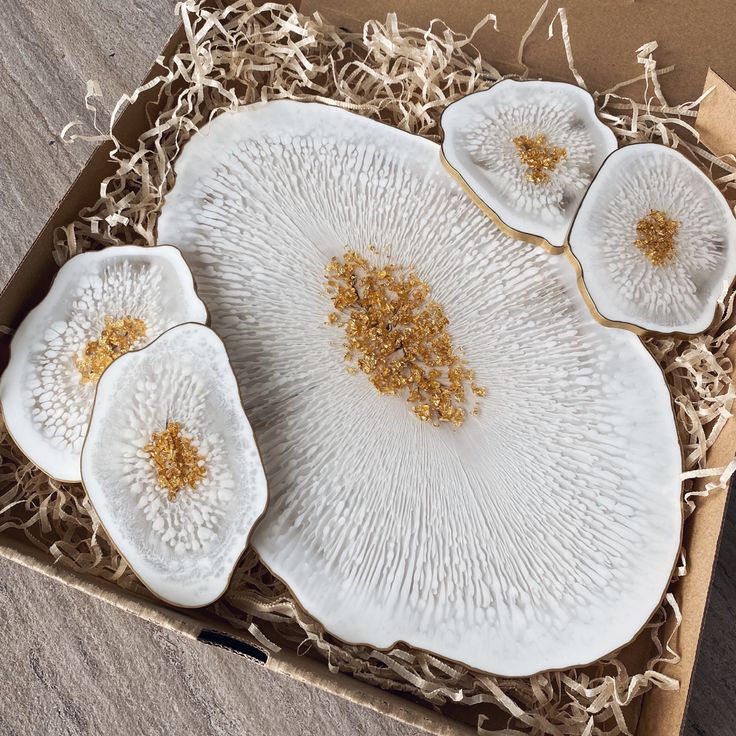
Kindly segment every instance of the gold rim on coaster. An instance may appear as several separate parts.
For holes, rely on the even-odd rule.
[[[654,144],[649,141],[638,141],[619,148],[609,154],[591,180],[589,185],[571,224],[563,251],[574,268],[576,273],[576,280],[581,295],[595,320],[603,326],[627,330],[642,338],[647,337],[665,337],[688,338],[708,332],[714,328],[724,314],[724,305],[718,300],[715,306],[713,316],[707,326],[695,332],[673,331],[664,331],[647,328],[632,322],[616,320],[606,317],[601,310],[587,287],[585,279],[585,270],[569,240],[569,236],[572,232],[588,195],[593,184],[599,176],[610,159],[630,147],[644,145],[648,146],[661,145],[669,151],[678,156],[689,165],[695,166],[685,155],[676,149],[660,144]],[[736,275],[728,282],[727,291],[731,291],[736,285]],[[706,179],[720,196],[723,196],[709,177],[704,175]]]
[[[442,122],[445,115],[453,106],[466,100],[471,97],[488,92],[499,84],[510,80],[522,84],[529,83],[544,82],[548,84],[564,85],[589,98],[592,121],[610,133],[613,143],[616,144],[615,135],[599,116],[593,95],[578,85],[566,82],[550,82],[543,80],[512,79],[511,77],[506,77],[495,82],[489,87],[472,92],[446,106],[439,119],[440,135],[440,154],[441,160],[446,169],[460,185],[466,194],[481,210],[502,232],[510,237],[542,248],[546,251],[553,254],[561,254],[565,252],[567,245],[567,236],[571,230],[578,207],[570,221],[564,243],[560,245],[555,245],[542,235],[525,231],[509,225],[480,195],[469,183],[458,168],[453,165],[447,157],[446,148],[446,140],[447,132]]]
[[[228,574],[227,578],[221,591],[209,603],[202,605],[190,605],[175,602],[161,595],[152,589],[137,572],[136,568],[114,542],[112,536],[97,512],[95,505],[87,489],[83,472],[81,472],[81,484],[100,524],[109,542],[130,569],[135,575],[137,580],[148,590],[155,599],[161,601],[175,608],[184,609],[202,609],[217,602],[227,591],[244,553],[249,548],[253,534],[266,515],[271,504],[270,487],[262,452],[255,431],[251,428],[254,444],[265,479],[265,497],[263,510],[254,520],[244,541],[239,554]],[[143,352],[152,346],[171,331],[184,326],[196,326],[210,328],[197,322],[186,322],[171,327],[160,334],[152,341],[143,347],[129,351],[126,355]],[[240,390],[236,381],[237,394],[239,403],[247,422],[247,415]],[[226,348],[222,342],[229,367],[235,376],[231,360]],[[92,407],[92,413],[97,403],[99,382],[98,380]],[[82,455],[89,437],[90,423],[87,429],[82,449]],[[100,377],[100,381],[110,367],[109,365]]]

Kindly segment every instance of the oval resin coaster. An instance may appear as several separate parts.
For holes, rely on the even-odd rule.
[[[180,243],[232,359],[269,478],[272,505],[252,541],[265,564],[288,585],[301,604],[335,636],[385,649],[399,640],[484,671],[512,676],[591,662],[630,641],[660,604],[681,542],[681,456],[669,394],[661,371],[635,334],[603,328],[591,316],[577,289],[575,271],[566,260],[505,236],[480,212],[442,167],[437,144],[351,113],[314,103],[275,101],[222,114],[191,138],[176,163],[176,185],[168,195],[158,224],[159,241]]]
[[[569,247],[581,274],[581,286],[595,314],[607,324],[625,327],[637,332],[696,334],[707,329],[715,319],[719,299],[736,276],[736,220],[727,201],[712,181],[680,152],[663,145],[646,143],[625,146],[608,158],[595,178],[582,203],[569,237]]]
[[[507,233],[557,253],[563,248],[574,216],[589,184],[602,162],[618,146],[614,134],[597,116],[592,95],[575,85],[558,82],[504,79],[488,89],[470,94],[449,105],[442,114],[441,125],[443,133],[442,154],[445,164],[484,211]]]
[[[0,400],[7,429],[24,454],[47,474],[61,481],[80,482],[80,455],[98,378],[112,361],[129,350],[142,347],[172,326],[189,321],[206,322],[207,310],[196,294],[191,273],[179,251],[173,247],[118,246],[74,256],[61,267],[46,297],[23,321],[12,339],[10,361],[0,381]]]
[[[109,537],[143,583],[157,596],[178,606],[205,606],[223,594],[252,529],[265,510],[267,501],[266,480],[255,439],[245,414],[225,347],[213,331],[203,325],[186,324],[170,329],[145,349],[131,352],[117,359],[100,378],[82,457],[82,483]]]

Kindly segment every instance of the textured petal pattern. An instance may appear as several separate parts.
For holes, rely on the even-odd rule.
[[[267,495],[265,477],[253,435],[242,408],[235,379],[224,346],[212,331],[201,325],[186,324],[170,330],[144,350],[127,354],[115,361],[100,379],[88,436],[81,456],[84,487],[110,537],[145,584],[157,595],[178,605],[203,606],[223,594],[234,566],[255,523],[265,510]],[[143,448],[150,442],[152,432],[163,430],[171,420],[180,423],[182,433],[191,439],[205,460],[206,473],[194,489],[185,486],[173,501],[168,501],[166,491],[158,484],[153,463]]]
[[[190,141],[177,163],[177,181],[159,221],[159,240],[180,244],[212,312],[213,325],[228,346],[269,476],[273,504],[253,539],[259,554],[328,630],[345,639],[385,647],[399,639],[487,671],[516,675],[593,660],[630,640],[658,604],[680,545],[680,453],[669,396],[660,370],[635,335],[601,327],[591,317],[577,290],[574,269],[564,260],[501,234],[442,169],[435,144],[346,112],[318,105],[279,101],[222,115]],[[339,331],[325,322],[331,303],[323,288],[327,260],[351,247],[373,260],[372,246],[393,261],[414,266],[450,319],[450,332],[489,395],[459,430],[420,423],[398,397],[378,395],[365,376],[347,373]]]
[[[713,319],[718,298],[736,275],[736,222],[725,199],[710,180],[680,153],[662,145],[640,144],[621,149],[607,160],[585,198],[570,235],[570,248],[582,267],[586,288],[598,311],[606,320],[626,323],[656,332],[680,332],[692,334],[705,330]],[[665,213],[677,226],[672,259],[661,265],[652,264],[636,246],[638,222],[653,210]]]
[[[492,210],[508,227],[522,234],[541,237],[554,247],[562,246],[576,211],[588,185],[606,156],[616,148],[615,136],[597,119],[590,94],[573,85],[551,82],[502,80],[488,90],[469,95],[447,107],[442,117],[444,137],[442,149],[446,160],[484,204]],[[549,173],[549,180],[541,183],[530,181],[515,142],[518,136],[533,138],[540,135],[551,145],[564,149],[565,156]]]
[[[11,360],[0,387],[5,418],[9,430],[27,456],[52,476],[66,481],[79,482],[79,459],[95,391],[95,383],[83,383],[75,360],[89,342],[99,338],[107,317],[119,318],[129,314],[145,323],[145,335],[132,344],[132,348],[141,348],[171,326],[188,321],[207,321],[206,309],[195,293],[191,274],[176,248],[151,248],[124,246],[76,256],[61,268],[45,300],[28,315],[14,337],[11,348]]]

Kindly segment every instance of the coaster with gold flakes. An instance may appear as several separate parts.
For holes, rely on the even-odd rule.
[[[190,323],[170,329],[143,350],[133,351],[117,359],[100,378],[82,456],[82,483],[107,534],[144,584],[159,597],[178,606],[205,606],[224,593],[236,563],[245,548],[252,529],[267,508],[267,485],[256,442],[246,417],[226,351],[218,336],[204,325]]]
[[[49,475],[59,480],[77,483],[80,479],[80,454],[98,379],[113,360],[130,350],[144,346],[170,327],[187,321],[206,322],[207,310],[195,291],[191,273],[178,250],[170,246],[158,247],[120,246],[74,256],[61,267],[45,299],[23,320],[12,340],[10,361],[0,380],[0,401],[7,429],[25,455]]]
[[[563,248],[571,223],[588,185],[603,161],[618,146],[613,132],[598,119],[592,97],[588,92],[572,84],[532,80],[524,81],[505,79],[484,90],[466,96],[448,106],[441,116],[443,161],[479,206],[506,232],[525,241],[538,244],[555,253]]]
[[[586,194],[570,233],[569,248],[580,274],[581,287],[595,314],[606,323],[640,332],[696,334],[707,329],[716,316],[719,299],[736,276],[736,221],[727,201],[710,179],[681,153],[666,146],[654,144],[634,144],[618,150],[607,159]]]

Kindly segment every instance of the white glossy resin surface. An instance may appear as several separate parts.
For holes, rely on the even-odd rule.
[[[502,235],[442,168],[436,144],[338,109],[280,100],[221,115],[192,139],[176,164],[177,182],[159,219],[159,239],[180,244],[211,310],[213,325],[228,346],[269,477],[273,504],[253,539],[258,553],[328,630],[344,639],[386,648],[398,639],[486,671],[516,676],[595,660],[631,639],[656,607],[668,581],[680,542],[680,453],[668,391],[658,367],[635,335],[596,324],[579,294],[572,266],[564,259]],[[374,261],[379,258],[368,246],[390,255],[390,261],[415,266],[450,319],[450,333],[487,391],[478,416],[470,416],[459,430],[420,423],[399,397],[379,395],[365,376],[346,373],[341,331],[325,323],[332,306],[323,288],[327,260],[351,247]]]
[[[189,321],[206,322],[207,312],[194,290],[191,274],[179,252],[171,247],[156,248],[121,246],[75,256],[60,269],[47,296],[25,319],[14,336],[11,346],[11,360],[0,382],[0,396],[7,428],[27,457],[53,477],[70,482],[80,481],[80,455],[95,391],[95,383],[83,383],[75,360],[90,341],[99,340],[107,316],[117,320],[127,315],[144,321],[147,333],[132,346],[140,349],[173,325]]]
[[[570,249],[581,265],[587,291],[602,316],[609,321],[627,323],[648,330],[665,333],[676,332],[694,334],[707,329],[714,317],[718,299],[736,275],[736,222],[727,202],[711,181],[679,152],[659,144],[638,144],[624,147],[609,158],[601,169],[584,200],[570,235]],[[637,223],[653,210],[661,212],[678,225],[671,259],[661,265],[652,264],[637,246]]]
[[[216,334],[202,325],[187,324],[173,328],[144,350],[129,353],[116,360],[100,379],[88,436],[81,456],[84,487],[110,537],[143,582],[157,595],[179,606],[205,606],[223,593],[252,528],[265,509],[267,500],[266,481],[255,440],[243,409],[225,349]],[[192,440],[199,454],[204,457],[205,476],[192,488],[184,486],[173,501],[168,500],[166,489],[158,483],[154,464],[144,448],[151,442],[152,433],[165,430],[169,422],[179,422],[181,434]]]
[[[447,107],[441,120],[444,137],[442,147],[446,161],[465,181],[468,186],[508,227],[525,234],[544,238],[551,246],[560,247],[564,244],[573,218],[588,185],[604,159],[617,146],[614,134],[597,118],[591,96],[585,91],[571,84],[539,81],[517,81],[508,79],[500,81],[487,90],[468,95]],[[534,183],[526,177],[528,166],[522,162],[514,139],[522,135],[532,139],[543,134],[549,146],[561,147],[567,155],[548,173],[549,181]]]

